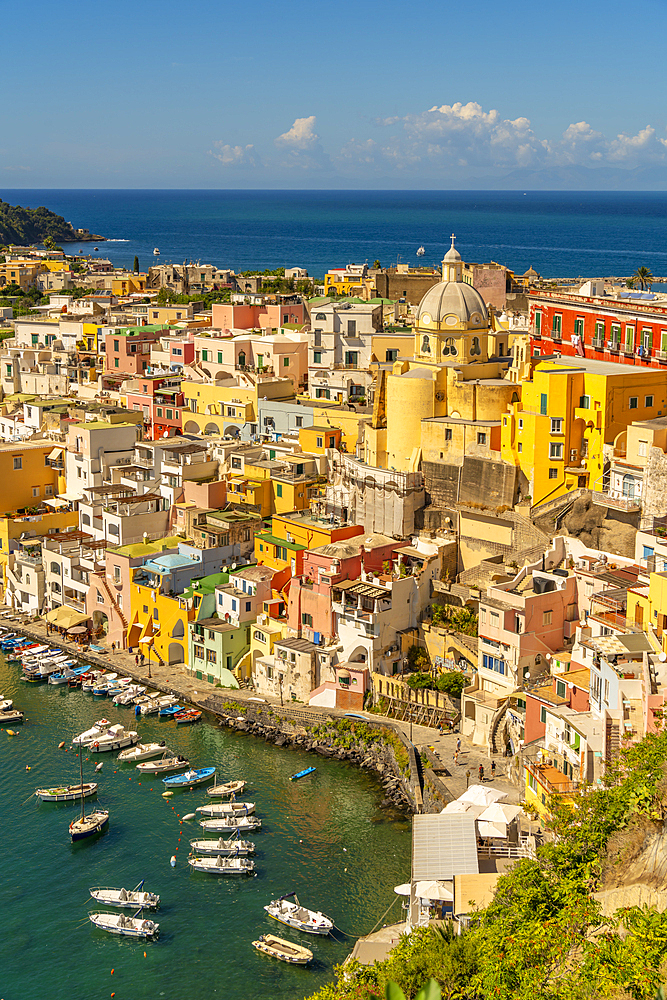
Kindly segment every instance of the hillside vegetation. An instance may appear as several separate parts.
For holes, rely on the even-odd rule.
[[[585,790],[574,809],[552,802],[554,839],[539,847],[536,859],[522,859],[499,882],[493,903],[478,914],[471,929],[457,937],[448,929],[423,928],[403,938],[386,961],[367,967],[354,963],[337,970],[337,981],[318,990],[309,1000],[367,1000],[384,996],[388,982],[394,981],[411,1000],[431,977],[440,984],[443,1000],[653,1000],[667,977],[667,914],[645,905],[624,907],[605,917],[594,891],[625,883],[631,870],[633,882],[660,884],[660,895],[664,895],[664,871],[655,871],[654,859],[664,854],[667,805],[667,734],[661,731],[622,751],[618,762],[608,770],[604,786]]]
[[[20,206],[13,206],[0,199],[0,244],[4,245],[13,244],[24,245],[40,242],[49,236],[55,241],[66,241],[75,239],[75,234],[73,228],[63,217],[56,214],[44,207],[33,209]]]

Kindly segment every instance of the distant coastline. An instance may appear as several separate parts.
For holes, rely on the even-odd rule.
[[[61,243],[94,242],[104,241],[106,238],[98,234],[91,233],[88,229],[76,228],[62,216],[43,206],[34,209],[17,205],[12,205],[0,199],[0,244],[5,245],[33,245],[48,240]]]

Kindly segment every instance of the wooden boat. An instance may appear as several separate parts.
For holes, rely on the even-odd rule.
[[[198,722],[202,717],[202,712],[195,709],[190,709],[177,713],[174,717],[177,725],[192,724]]]
[[[190,841],[190,845],[195,855],[200,855],[234,857],[242,857],[255,853],[255,846],[254,842],[242,840],[237,837],[233,837],[229,839],[219,838],[215,840],[211,839],[205,839],[201,840],[195,839]]]
[[[120,752],[117,759],[121,763],[136,763],[143,760],[148,760],[164,753],[165,749],[164,741],[160,743],[140,743],[135,746],[127,748]]]
[[[159,709],[159,717],[171,717],[182,711],[183,711],[183,706],[176,704],[169,706],[165,706]]]
[[[49,788],[40,788],[36,789],[35,794],[42,802],[66,802],[80,800],[82,793],[82,789],[81,785],[72,785],[68,786],[61,786]],[[98,787],[97,782],[91,782],[83,784],[83,795],[85,799],[96,794]]]
[[[89,752],[97,754],[97,753],[113,751],[119,750],[125,747],[131,746],[139,741],[139,734],[135,731],[127,731],[122,724],[117,724],[110,727],[106,732],[102,734],[94,741],[88,745]]]
[[[227,797],[242,793],[246,785],[246,781],[240,780],[219,784],[215,784],[207,789],[207,795],[214,797]]]
[[[89,890],[91,896],[95,901],[104,905],[125,908],[135,908],[156,909],[160,903],[160,895],[143,890],[144,879],[134,889],[130,890],[105,887],[94,887]]]
[[[228,802],[226,803],[215,803],[197,807],[196,812],[209,817],[222,816],[246,816],[254,813],[255,809],[255,803],[249,802]]]
[[[261,935],[261,937],[251,943],[256,949],[272,957],[291,964],[306,965],[312,960],[313,954],[309,949],[285,940],[271,934]]]
[[[262,823],[257,817],[253,816],[234,817],[230,816],[212,818],[211,819],[201,820],[199,825],[207,832],[228,832],[232,831],[245,832],[255,831],[261,829]]]
[[[105,912],[90,913],[89,917],[94,926],[109,933],[141,939],[154,938],[159,932],[159,924],[151,920],[141,917],[136,914],[130,917],[122,913],[118,914]]]
[[[177,703],[177,699],[170,696],[165,696],[151,699],[140,704],[135,707],[135,715],[143,715],[158,714],[162,708],[166,708]]]
[[[295,781],[312,773],[317,769],[313,766],[309,766],[311,767],[306,768],[301,771],[296,773],[290,777],[289,781]]]
[[[61,672],[52,674],[48,677],[48,685],[59,685],[69,683],[70,679],[75,678],[84,674],[87,667],[81,666],[79,667],[67,668]]]
[[[206,782],[215,776],[216,767],[206,767],[208,768],[191,769],[181,775],[176,775],[163,779],[163,783],[171,790],[178,788],[193,787]]]
[[[21,724],[24,720],[24,713],[16,709],[12,709],[4,712],[0,712],[0,725],[10,724]]]
[[[88,839],[102,832],[109,822],[109,811],[101,808],[94,809],[87,817],[85,813],[85,801],[83,775],[83,752],[79,752],[81,801],[81,816],[70,823],[69,830],[72,842]]]
[[[216,857],[192,857],[188,859],[188,863],[194,870],[216,876],[241,876],[254,874],[254,862],[246,858],[238,857],[224,857],[220,855]]]
[[[291,892],[271,901],[264,909],[269,916],[288,926],[307,933],[324,936],[328,935],[333,929],[334,925],[333,921],[319,911],[313,911],[301,906],[295,892]]]
[[[169,754],[165,754],[160,760],[155,760],[137,764],[136,767],[139,772],[143,774],[156,774],[183,771],[189,768],[190,764],[186,758]]]

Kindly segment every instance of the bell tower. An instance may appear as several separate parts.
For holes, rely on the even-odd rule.
[[[445,255],[442,262],[442,280],[445,282],[449,281],[458,282],[462,282],[462,260],[460,255],[454,245],[456,237],[453,233],[451,236],[451,246]]]

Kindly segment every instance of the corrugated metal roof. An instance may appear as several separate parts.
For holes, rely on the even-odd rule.
[[[451,814],[419,815],[413,816],[412,845],[412,881],[452,879],[456,874],[475,874],[479,872],[475,826],[474,818],[467,814]]]

